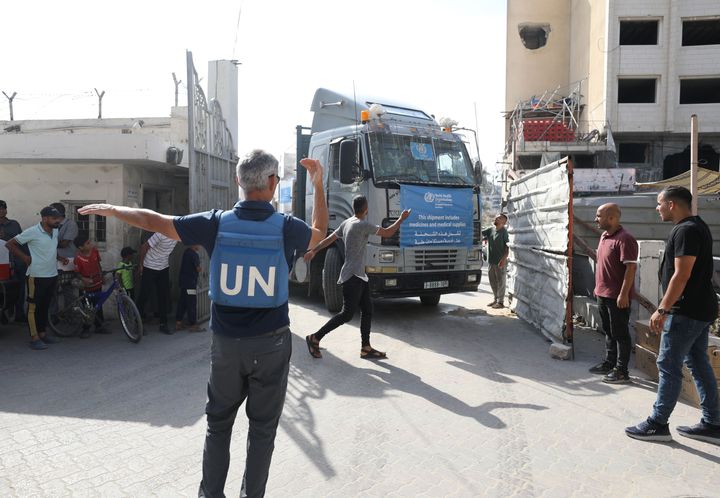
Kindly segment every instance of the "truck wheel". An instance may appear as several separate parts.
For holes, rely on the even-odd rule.
[[[342,307],[342,286],[337,284],[343,262],[341,258],[340,252],[337,247],[330,247],[326,252],[322,274],[322,285],[325,303],[328,310],[334,313],[338,312]]]
[[[427,306],[437,306],[440,300],[440,294],[432,294],[430,295],[424,295],[420,296],[420,298],[422,305]]]

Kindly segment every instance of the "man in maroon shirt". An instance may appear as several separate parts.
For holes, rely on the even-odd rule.
[[[595,275],[596,286],[593,292],[596,296],[603,330],[606,337],[606,359],[590,369],[591,373],[604,374],[603,383],[629,383],[628,366],[632,345],[628,327],[630,308],[630,302],[633,292],[633,284],[636,271],[638,254],[638,245],[634,237],[620,225],[621,210],[617,204],[608,203],[600,206],[597,210],[595,220],[599,227],[604,230],[598,245]]]

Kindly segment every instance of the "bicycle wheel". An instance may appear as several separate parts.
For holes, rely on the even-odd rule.
[[[129,296],[125,294],[119,294],[117,297],[117,302],[118,312],[123,330],[131,342],[137,343],[142,339],[143,333],[143,323],[139,312],[135,304]]]
[[[61,337],[71,337],[79,334],[86,319],[80,311],[81,300],[79,299],[70,303],[68,307],[61,309],[54,313],[53,310],[57,303],[57,296],[54,296],[48,311],[48,324],[55,334]]]

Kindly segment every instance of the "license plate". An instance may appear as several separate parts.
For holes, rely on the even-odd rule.
[[[424,285],[424,289],[431,289],[444,288],[449,286],[449,281],[445,280],[443,281],[435,281],[425,282]]]

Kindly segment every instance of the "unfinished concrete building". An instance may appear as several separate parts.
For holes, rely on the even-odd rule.
[[[506,85],[507,153],[512,170],[520,174],[563,156],[570,156],[576,169],[589,168],[625,169],[638,182],[661,180],[680,174],[689,168],[690,116],[697,113],[700,126],[699,166],[718,171],[720,156],[720,3],[715,0],[543,0],[508,0]],[[621,179],[617,191],[624,190]]]

